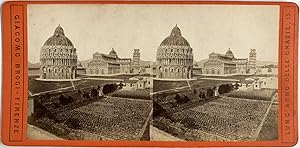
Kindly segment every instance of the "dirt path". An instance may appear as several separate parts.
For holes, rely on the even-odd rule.
[[[142,138],[143,135],[147,127],[147,126],[149,123],[151,116],[152,118],[153,109],[154,108],[152,108],[143,126],[138,136],[140,138]]]
[[[159,129],[151,125],[150,126],[150,140],[153,141],[185,141],[185,140],[175,137],[174,136]]]
[[[29,139],[44,140],[65,140],[63,139],[58,137],[44,130],[32,125],[26,124],[28,125],[27,128],[27,135]]]

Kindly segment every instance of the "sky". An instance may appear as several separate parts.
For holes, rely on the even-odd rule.
[[[94,52],[108,53],[113,47],[120,57],[132,57],[133,49],[140,48],[141,60],[155,61],[157,49],[163,39],[170,35],[171,30],[176,24],[181,30],[183,37],[187,39],[193,49],[194,60],[199,61],[208,58],[208,54],[212,52],[221,53],[225,53],[229,47],[237,58],[247,58],[251,48],[257,49],[257,59],[267,61],[278,61],[279,27],[279,6],[237,5],[146,5],[138,4],[134,5],[100,4],[87,4],[83,5],[73,4],[30,4],[27,9],[28,13],[28,36],[29,62],[34,63],[39,62],[40,50],[46,40],[53,35],[55,29],[59,24],[64,30],[65,34],[72,42],[77,50],[78,58],[79,61],[91,59]]]

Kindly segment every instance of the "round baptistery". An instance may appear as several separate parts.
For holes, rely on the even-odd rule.
[[[156,72],[156,76],[157,78],[168,79],[191,79],[192,77],[193,61],[193,50],[190,46],[189,42],[182,36],[181,31],[178,27],[177,24],[172,30],[170,35],[162,41],[160,45],[157,50],[156,62],[157,62]]]
[[[40,79],[49,79],[49,80],[53,79],[57,80],[62,79],[75,79],[76,77],[77,63],[77,59],[76,48],[74,48],[73,44],[70,39],[65,36],[63,28],[59,25],[55,30],[53,35],[49,38],[46,41],[42,47],[40,53],[40,66],[41,64],[40,73]]]

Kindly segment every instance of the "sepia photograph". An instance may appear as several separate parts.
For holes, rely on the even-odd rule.
[[[125,10],[126,6],[116,5],[28,5],[28,39],[29,43],[28,66],[28,95],[28,139],[41,139],[92,140],[132,140],[141,141],[150,140],[149,133],[149,122],[152,115],[152,101],[150,97],[150,92],[153,87],[152,75],[150,69],[151,62],[149,60],[145,46],[142,46],[146,38],[143,39],[142,30],[137,30],[135,23],[137,15],[131,9]],[[134,14],[130,19],[124,12]]]
[[[46,4],[29,4],[27,8],[28,50],[28,112],[27,135],[29,139],[52,140],[109,140],[144,141],[276,141],[278,137],[278,69],[279,33],[279,17],[280,7],[276,5],[224,5],[208,4],[204,5],[136,4]]]
[[[150,139],[154,141],[276,141],[278,137],[278,69],[279,21],[279,6],[246,6],[212,5],[206,6],[202,5],[195,9],[188,7],[181,14],[176,10],[172,11],[176,15],[163,23],[177,21],[175,26],[162,36],[161,43],[157,45],[153,84],[153,118],[150,127]]]

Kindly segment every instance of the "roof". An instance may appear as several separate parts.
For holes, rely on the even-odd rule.
[[[242,80],[244,79],[240,80],[240,83],[245,84],[251,84],[255,81],[253,80]]]
[[[181,31],[178,27],[177,24],[172,30],[170,36],[169,36],[162,41],[160,45],[161,46],[168,46],[172,45],[183,46],[190,46],[190,45],[186,39],[182,36]]]
[[[278,65],[270,64],[268,65],[261,66],[261,68],[278,68]]]
[[[65,36],[63,28],[59,25],[55,30],[54,35],[49,38],[48,38],[44,44],[44,46],[58,46],[56,45],[63,46],[73,46],[73,44],[70,39]]]
[[[128,80],[126,79],[122,82],[127,83],[137,83],[139,81],[137,80]]]

